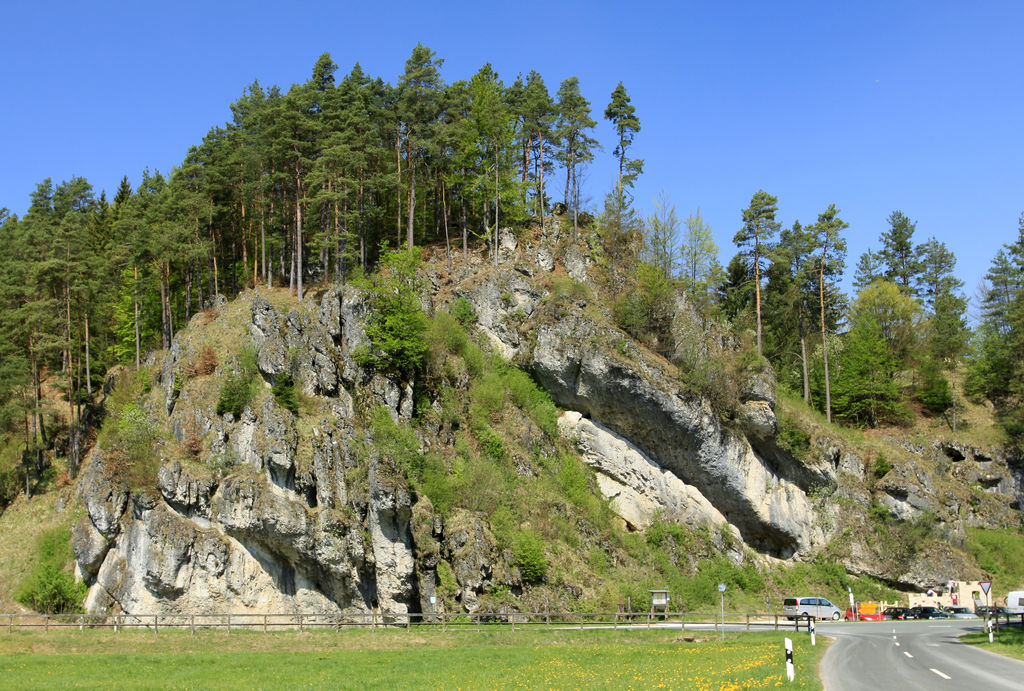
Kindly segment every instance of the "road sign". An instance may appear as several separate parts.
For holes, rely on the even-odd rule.
[[[980,581],[979,584],[985,594],[988,595],[990,591],[992,585],[992,581]]]
[[[719,592],[720,592],[724,593],[727,589],[725,584],[721,583],[718,587]]]

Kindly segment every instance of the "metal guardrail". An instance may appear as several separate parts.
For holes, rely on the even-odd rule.
[[[374,629],[474,628],[478,631],[493,627],[530,628],[639,628],[684,629],[688,626],[708,626],[717,631],[726,624],[733,628],[740,626],[745,630],[799,630],[808,627],[810,619],[788,620],[784,615],[751,613],[714,613],[688,612],[630,613],[617,612],[601,613],[540,612],[476,613],[407,613],[367,612],[348,614],[293,613],[262,614],[240,613],[206,614],[0,614],[0,626],[9,633],[28,630],[105,629],[117,632],[128,629],[143,629],[158,632],[162,629],[188,630],[193,634],[198,630],[224,629],[229,633],[233,630],[262,631],[334,629]]]

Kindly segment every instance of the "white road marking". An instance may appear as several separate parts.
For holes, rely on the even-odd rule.
[[[895,646],[899,647],[900,645],[901,644],[897,641],[893,644],[895,644]]]
[[[904,655],[907,657],[912,659],[914,657],[910,652],[904,651]]]
[[[940,671],[934,668],[930,668],[930,672],[931,671],[942,678],[946,680],[950,680],[952,678]]]

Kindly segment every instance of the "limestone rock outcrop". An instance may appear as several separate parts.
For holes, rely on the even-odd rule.
[[[783,465],[759,453],[741,433],[724,426],[706,399],[686,391],[666,369],[653,360],[629,361],[606,347],[620,337],[577,311],[568,311],[561,319],[537,326],[535,344],[528,356],[528,364],[540,383],[560,406],[579,412],[626,439],[663,467],[708,499],[730,524],[736,527],[747,544],[771,555],[787,558],[821,543],[825,535],[816,523],[814,508],[806,493],[816,484],[828,484],[834,472],[827,464],[807,468],[791,461]]]

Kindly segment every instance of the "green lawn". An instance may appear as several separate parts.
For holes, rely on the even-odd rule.
[[[1001,627],[998,633],[994,634],[994,642],[989,644],[987,633],[975,633],[964,635],[959,639],[963,642],[968,643],[1008,657],[1024,660],[1024,630],[1019,627]]]
[[[0,678],[5,688],[249,689],[270,688],[397,688],[490,689],[494,688],[747,689],[786,685],[783,634],[769,633],[735,634],[720,642],[712,633],[686,632],[698,640],[686,641],[680,632],[652,631],[401,632],[234,633],[202,632],[197,634],[90,631],[61,632],[0,634]],[[806,634],[794,637],[797,682],[791,686],[821,690],[816,671],[825,645],[812,648]]]

